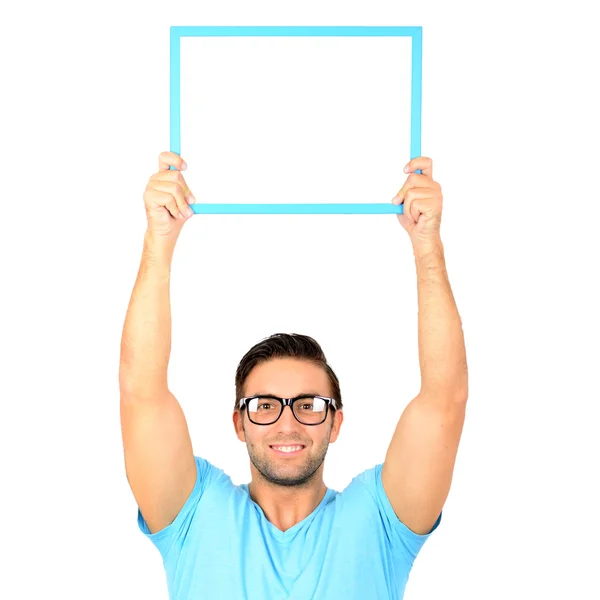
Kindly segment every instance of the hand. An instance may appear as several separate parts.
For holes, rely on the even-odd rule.
[[[432,159],[425,157],[420,157],[412,160],[406,165],[404,172],[409,174],[407,180],[392,201],[393,205],[404,204],[404,214],[397,216],[400,223],[408,233],[413,244],[421,245],[440,241],[440,229],[443,199],[440,185],[432,179]],[[422,170],[422,174],[413,173],[418,169]]]
[[[159,236],[176,240],[185,222],[194,214],[188,204],[193,204],[195,200],[180,170],[184,170],[188,167],[180,156],[171,152],[162,152],[159,156],[159,171],[151,176],[144,193],[144,201],[148,223],[148,231]],[[171,165],[176,170],[168,170]]]

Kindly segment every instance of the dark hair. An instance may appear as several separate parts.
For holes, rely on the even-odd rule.
[[[236,399],[234,410],[238,410],[239,400],[244,397],[244,385],[249,374],[254,367],[275,358],[295,358],[304,360],[324,369],[328,377],[331,389],[330,394],[336,401],[338,411],[343,407],[339,380],[327,362],[325,355],[320,345],[310,336],[299,334],[276,333],[254,345],[244,356],[237,367],[235,379]]]

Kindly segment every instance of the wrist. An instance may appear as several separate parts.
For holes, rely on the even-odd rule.
[[[151,259],[163,262],[167,262],[170,264],[173,254],[176,240],[174,240],[166,236],[158,234],[150,230],[146,230],[144,237],[144,255],[149,257]]]
[[[413,251],[416,257],[426,256],[432,254],[444,254],[444,247],[440,236],[425,240],[411,240],[412,242]]]

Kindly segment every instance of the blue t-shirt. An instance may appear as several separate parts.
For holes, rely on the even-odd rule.
[[[193,490],[174,522],[152,535],[138,507],[138,526],[160,551],[165,569],[170,600],[374,600],[401,599],[414,561],[423,544],[440,523],[441,513],[429,534],[419,535],[412,532],[397,518],[382,486],[381,477],[382,463],[354,477],[341,493],[328,488],[323,499],[311,514],[284,533],[267,520],[261,508],[249,495],[248,484],[234,485],[229,476],[206,460],[196,457],[197,479]]]

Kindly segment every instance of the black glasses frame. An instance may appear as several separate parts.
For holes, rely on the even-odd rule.
[[[315,426],[320,425],[326,421],[329,413],[329,407],[331,406],[333,410],[337,410],[337,401],[333,398],[325,397],[313,394],[304,394],[293,398],[282,398],[272,395],[257,395],[240,399],[238,407],[239,406],[240,411],[247,407],[247,402],[254,399],[263,399],[263,398],[276,400],[281,404],[281,409],[278,417],[273,421],[269,423],[258,423],[252,420],[249,410],[247,411],[248,417],[253,424],[262,425],[271,425],[277,422],[283,413],[285,406],[289,406],[294,418],[303,425],[308,426]],[[326,408],[324,417],[322,421],[318,423],[307,424],[299,420],[293,409],[294,403],[298,400],[305,399],[307,398],[318,398],[324,400],[326,403]]]

